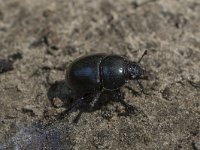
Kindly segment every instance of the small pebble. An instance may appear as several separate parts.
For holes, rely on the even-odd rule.
[[[58,108],[63,106],[63,102],[60,98],[56,97],[54,98],[53,98],[52,102],[54,106]]]
[[[11,55],[8,56],[9,60],[13,62],[17,60],[19,60],[23,58],[23,57],[22,53],[16,52],[18,53],[15,53]]]
[[[44,115],[46,117],[56,116],[57,115],[57,111],[56,108],[49,107],[45,110]]]
[[[3,73],[8,71],[13,70],[13,63],[10,61],[4,59],[0,59],[0,73]]]
[[[22,108],[22,112],[25,114],[28,114],[30,116],[36,116],[35,111],[34,113],[34,108],[31,106],[26,106]]]

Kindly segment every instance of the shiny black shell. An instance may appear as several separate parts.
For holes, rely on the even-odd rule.
[[[104,58],[101,64],[101,69],[102,73],[101,75],[103,87],[108,90],[115,90],[119,88],[123,85],[125,84],[126,80],[125,69],[127,64],[127,60],[123,57],[116,55],[108,55],[108,56]]]
[[[83,96],[84,94],[91,93],[98,91],[102,89],[107,90],[115,90],[119,88],[123,85],[124,85],[126,81],[125,68],[127,64],[127,59],[123,57],[118,55],[98,54],[92,54],[94,55],[85,56],[78,59],[73,62],[72,63],[69,67],[66,74],[66,80],[68,85],[76,94],[77,95]]]

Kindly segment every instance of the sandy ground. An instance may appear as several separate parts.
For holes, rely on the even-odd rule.
[[[143,149],[181,149],[196,150],[200,149],[200,22],[200,0],[108,0],[33,0],[0,0],[0,63],[4,64],[0,69],[0,149],[58,149],[62,150],[73,149],[118,149],[122,150]],[[71,100],[69,96],[69,90],[64,82],[66,69],[75,58],[87,54],[102,52],[124,55],[136,62],[146,48],[149,54],[143,59],[142,64],[150,74],[150,80],[143,82],[146,91],[150,95],[138,94],[139,90],[135,82],[130,82],[122,89],[129,104],[133,105],[136,109],[135,113],[129,116],[118,115],[125,111],[121,104],[108,97],[109,103],[91,112],[84,111],[77,124],[73,123],[73,119],[78,115],[79,110],[72,112],[63,119],[58,119],[57,115],[71,105]]]

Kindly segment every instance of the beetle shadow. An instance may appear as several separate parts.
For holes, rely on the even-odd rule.
[[[101,93],[101,95],[98,100],[94,107],[91,107],[90,102],[91,102],[93,98],[92,94],[87,98],[83,98],[83,103],[78,107],[73,108],[75,109],[70,109],[70,111],[65,112],[65,111],[60,113],[55,116],[58,120],[63,120],[66,116],[70,115],[70,113],[74,112],[78,112],[78,113],[73,120],[73,123],[78,123],[79,119],[80,119],[82,114],[85,113],[91,113],[102,108],[103,106],[107,106],[109,103],[114,102],[119,102],[119,100],[115,97],[116,93],[115,91],[111,92],[109,91],[105,91]],[[63,104],[59,107],[62,107],[66,109],[67,111],[71,106],[72,108],[73,104],[78,100],[71,97],[73,97],[73,94],[67,84],[65,80],[59,80],[61,81],[57,81],[53,84],[51,84],[47,94],[48,98],[53,106],[58,108],[54,103],[54,98],[57,98],[61,100]],[[126,116],[128,115],[126,111],[125,113],[117,114],[120,116]],[[133,94],[137,94],[139,93],[133,90]]]
[[[73,120],[72,122],[76,124],[77,124],[83,113],[91,113],[101,109],[103,106],[107,106],[110,103],[113,96],[110,96],[110,93],[104,92],[102,92],[100,97],[99,98],[97,102],[96,102],[94,107],[93,108],[90,104],[93,100],[94,96],[93,98],[94,95],[92,94],[85,98],[83,98],[83,103],[78,107],[72,111],[69,111],[69,114],[74,111],[79,110],[79,112]],[[77,100],[75,99],[73,99],[73,102]],[[65,116],[61,116],[61,120],[63,117]],[[68,114],[66,113],[67,114],[62,114],[64,115]],[[107,118],[105,117],[104,117],[105,119]],[[73,103],[72,104],[73,106]]]
[[[51,84],[49,89],[48,90],[47,94],[48,98],[51,103],[53,107],[57,107],[54,103],[54,98],[57,98],[61,100],[63,104],[62,105],[61,107],[64,107],[66,110],[72,106],[77,99],[72,98],[73,96],[73,94],[69,87],[68,88],[67,84],[65,80],[61,80],[59,81],[54,82],[56,83]],[[81,106],[71,110],[67,113],[63,113],[57,114],[56,118],[59,119],[65,119],[63,118],[67,116],[67,114],[71,115],[69,114],[73,112],[79,111],[78,115],[75,118],[73,122],[78,122],[79,118],[80,118],[82,113],[91,113],[95,111],[100,109],[102,106],[106,106],[110,101],[110,97],[108,93],[105,92],[104,91],[95,105],[95,107],[91,107],[89,104],[93,98],[92,95],[87,98],[86,100],[84,97],[83,102],[83,103]]]
[[[118,98],[114,96],[117,94],[116,91],[110,92],[112,91],[105,91],[101,93],[101,95],[96,103],[94,107],[91,107],[90,103],[93,99],[94,94],[93,96],[92,94],[87,98],[83,98],[82,102],[83,102],[80,106],[73,108],[75,109],[69,109],[71,110],[66,112],[64,111],[56,115],[57,120],[62,120],[73,112],[78,112],[72,122],[76,124],[77,124],[83,113],[91,113],[102,108],[106,108],[102,106],[107,106],[109,103],[114,102],[119,102]],[[48,98],[53,106],[59,108],[58,106],[55,106],[54,98],[57,98],[61,100],[63,104],[59,107],[65,108],[67,110],[73,106],[73,104],[78,100],[71,97],[73,97],[73,94],[69,87],[68,88],[67,84],[65,80],[61,80],[59,81],[54,82],[56,83],[51,84],[47,94]],[[132,91],[133,94],[136,95],[140,95],[139,92],[136,91],[129,87],[125,87]],[[122,116],[126,116],[130,115],[129,113],[125,112],[124,113],[120,113],[117,115]],[[135,108],[134,106],[134,115],[137,110],[136,106]],[[106,115],[106,117],[105,120],[107,117]]]
[[[68,88],[67,84],[65,80],[61,80],[59,81],[54,82],[56,83],[51,84],[49,89],[48,90],[47,94],[48,98],[50,101],[53,107],[54,105],[55,107],[54,101],[53,103],[54,98],[57,98],[61,100],[63,104],[64,108],[65,107],[70,103],[71,99],[71,93],[69,87]]]

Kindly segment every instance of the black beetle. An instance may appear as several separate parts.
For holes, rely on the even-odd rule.
[[[119,97],[119,101],[125,106],[126,110],[131,111],[133,107],[125,102],[123,94],[120,92],[120,88],[129,80],[136,80],[140,87],[143,94],[143,87],[139,79],[147,79],[147,77],[144,69],[140,67],[139,63],[142,60],[143,56],[147,54],[147,49],[137,63],[129,60],[125,57],[119,55],[111,54],[110,55],[102,53],[81,57],[73,62],[72,62],[67,71],[66,76],[66,81],[69,87],[75,94],[77,101],[69,108],[63,113],[69,112],[72,108],[79,107],[84,102],[88,95],[92,96],[92,100],[90,103],[91,106],[94,107],[100,96],[103,91],[116,91],[116,95]]]

